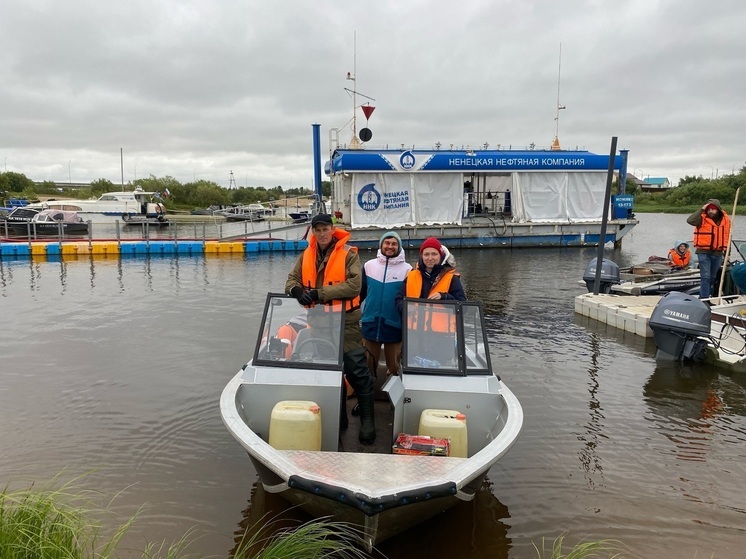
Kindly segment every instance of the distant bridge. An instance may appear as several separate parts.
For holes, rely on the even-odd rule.
[[[88,188],[91,186],[91,182],[80,182],[58,181],[33,181],[38,184],[53,182],[56,188],[69,188],[71,189]]]

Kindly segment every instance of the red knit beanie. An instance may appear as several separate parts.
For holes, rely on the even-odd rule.
[[[442,246],[438,239],[434,237],[428,237],[422,244],[420,248],[420,255],[427,248],[435,248],[442,256]]]

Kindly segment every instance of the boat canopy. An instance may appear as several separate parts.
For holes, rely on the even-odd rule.
[[[32,218],[32,222],[53,222],[76,223],[83,222],[76,212],[53,209],[41,210],[37,215]]]
[[[443,224],[460,224],[467,213],[472,192],[481,192],[480,199],[500,199],[500,208],[507,207],[513,222],[561,222],[570,223],[601,220],[610,156],[583,151],[517,150],[360,150],[336,149],[326,167],[333,184],[333,198],[348,207],[336,209],[349,212],[352,227],[394,227]],[[623,155],[616,155],[612,167],[619,172],[626,167]]]

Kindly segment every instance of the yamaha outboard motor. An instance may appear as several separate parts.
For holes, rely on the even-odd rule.
[[[599,293],[610,293],[612,285],[616,285],[620,283],[620,275],[619,266],[613,261],[603,258],[601,268]],[[586,285],[589,292],[593,292],[597,265],[597,258],[593,258],[590,262],[587,267],[583,276]]]
[[[704,360],[707,340],[702,338],[710,335],[711,313],[709,305],[695,297],[681,292],[668,292],[660,300],[654,309],[649,321],[649,325],[653,332],[657,348],[656,358],[674,360],[692,359],[698,361]]]

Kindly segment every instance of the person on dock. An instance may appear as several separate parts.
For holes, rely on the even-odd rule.
[[[402,341],[402,330],[401,313],[396,311],[394,301],[407,275],[413,267],[406,261],[400,237],[395,231],[388,231],[382,235],[379,241],[379,249],[375,258],[368,260],[363,266],[362,275],[361,303],[363,303],[363,312],[361,321],[363,344],[369,353],[369,359],[372,371],[376,371],[383,346],[388,375],[398,373]]]
[[[691,260],[691,254],[688,243],[683,241],[677,241],[673,248],[669,251],[667,259],[668,261],[668,265],[674,270],[682,270],[688,268]]]
[[[440,300],[454,299],[463,301],[467,299],[459,275],[455,270],[455,260],[446,247],[441,244],[436,237],[428,237],[420,247],[420,256],[415,268],[409,272],[395,300],[396,309],[401,315],[404,297]]]
[[[312,234],[309,245],[299,257],[286,282],[285,292],[296,298],[300,304],[309,308],[321,304],[342,303],[346,309],[344,334],[343,363],[344,375],[357,394],[360,412],[359,441],[364,444],[372,444],[376,436],[374,420],[374,378],[370,372],[362,340],[359,323],[361,318],[360,297],[362,268],[356,248],[346,244],[352,235],[348,232],[334,227],[331,214],[317,214],[311,221]],[[340,416],[340,428],[345,429],[348,425],[346,410],[346,393],[340,385],[342,406]]]
[[[731,222],[727,214],[721,207],[719,200],[710,198],[702,207],[691,214],[687,219],[687,223],[695,227],[694,234],[694,245],[698,260],[700,273],[700,298],[703,299],[711,296],[717,274],[723,263],[724,256],[730,236]]]

